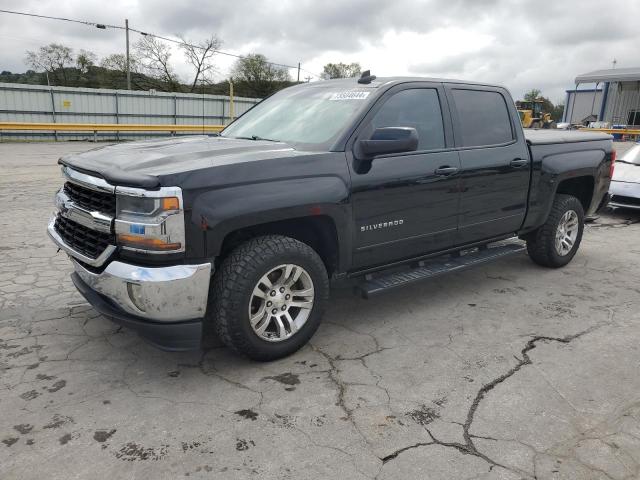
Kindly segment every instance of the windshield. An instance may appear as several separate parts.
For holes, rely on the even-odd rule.
[[[340,134],[367,104],[366,100],[373,91],[372,87],[359,86],[347,87],[341,82],[341,87],[327,82],[327,85],[285,89],[268,98],[244,114],[222,132],[220,136],[232,138],[243,138],[257,140],[274,140],[288,143],[297,148],[310,150],[327,149],[335,142]]]
[[[628,163],[636,165],[640,165],[640,144],[637,144],[624,154],[621,158],[616,161],[623,163]]]

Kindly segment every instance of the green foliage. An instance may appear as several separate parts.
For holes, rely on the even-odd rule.
[[[353,63],[349,64],[341,63],[327,63],[323,68],[323,74],[331,79],[340,78],[350,78],[359,76],[361,73],[361,67],[359,63]]]
[[[93,88],[126,89],[126,55],[117,53],[106,56],[99,61],[94,53],[83,49],[76,55],[70,47],[54,43],[27,52],[25,62],[33,68],[23,73],[14,73],[5,70],[0,73],[0,83],[15,83]],[[171,53],[164,45],[154,41],[138,42],[130,55],[131,89],[136,90],[155,90],[169,92],[192,92],[223,95],[229,95],[229,81],[213,83],[209,77],[213,70],[212,55],[222,42],[213,35],[198,44],[204,49],[182,49],[186,59],[193,67],[194,77],[189,83],[181,82],[175,73],[170,62]],[[293,85],[287,68],[270,64],[263,55],[255,54],[238,60],[233,71],[234,91],[235,96],[254,97],[265,97],[280,89]]]
[[[88,72],[88,69],[94,65],[97,60],[97,56],[92,52],[82,49],[81,49],[79,54],[76,57],[75,62],[78,69],[84,73]]]
[[[553,110],[550,112],[553,120],[557,121],[555,122],[560,122],[562,119],[564,112],[565,105],[561,103],[557,105],[554,105]]]
[[[538,89],[533,88],[528,92],[524,95],[524,100],[527,101],[531,102],[537,100],[540,96],[542,92]]]
[[[251,54],[237,60],[232,71],[232,80],[234,84],[239,90],[247,92],[251,96],[263,98],[283,88],[292,84],[288,69],[284,67],[279,66],[269,63],[264,55],[260,54]]]

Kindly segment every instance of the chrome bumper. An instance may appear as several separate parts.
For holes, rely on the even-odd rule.
[[[110,300],[123,311],[140,319],[146,319],[152,322],[176,322],[203,318],[206,312],[209,286],[212,266],[208,263],[193,265],[181,265],[162,267],[141,267],[117,261],[111,262],[102,273],[94,273],[71,259],[77,274],[88,287]]]

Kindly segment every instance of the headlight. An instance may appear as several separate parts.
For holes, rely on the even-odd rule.
[[[121,187],[116,187],[116,212],[115,228],[117,244],[125,248],[152,253],[172,253],[184,251],[185,234],[183,205],[181,189],[177,187],[164,187],[157,191],[150,191]]]

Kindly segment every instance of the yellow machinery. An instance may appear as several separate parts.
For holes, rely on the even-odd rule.
[[[521,101],[515,102],[520,116],[521,122],[524,128],[556,128],[556,122],[551,118],[551,114],[542,112],[543,100],[536,100],[532,101]]]

